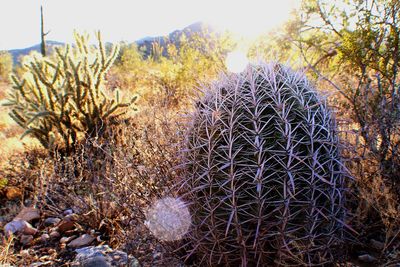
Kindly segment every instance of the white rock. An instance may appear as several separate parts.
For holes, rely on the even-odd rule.
[[[78,236],[72,235],[74,236],[67,237],[63,237],[60,239],[60,243],[66,243],[70,242]]]

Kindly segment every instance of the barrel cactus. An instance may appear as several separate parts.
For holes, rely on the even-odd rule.
[[[334,261],[335,250],[343,241],[345,211],[344,200],[346,173],[340,158],[340,148],[335,127],[335,121],[325,101],[320,97],[304,75],[279,64],[261,64],[249,65],[245,71],[239,74],[228,74],[205,91],[204,97],[197,103],[187,141],[188,146],[185,155],[185,198],[189,200],[193,223],[189,236],[190,243],[189,255],[195,255],[201,266],[242,266],[301,265],[325,264]]]

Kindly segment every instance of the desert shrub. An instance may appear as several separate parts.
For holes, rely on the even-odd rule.
[[[45,174],[50,167],[42,168],[47,165],[47,155],[41,149],[31,148],[29,150],[21,152],[16,152],[12,154],[8,155],[7,159],[3,160],[0,165],[0,177],[6,181],[5,190],[8,187],[14,187],[18,188],[23,199],[29,199],[29,201],[34,201],[40,190],[40,186],[41,176]],[[0,189],[0,191],[0,197],[2,194]]]
[[[343,244],[346,213],[344,205],[346,189],[345,181],[346,173],[343,167],[335,122],[330,110],[304,76],[278,64],[249,66],[243,73],[230,75],[206,90],[204,98],[198,102],[189,134],[185,163],[187,172],[182,182],[186,184],[186,197],[189,201],[193,220],[193,228],[189,235],[193,247],[189,254],[195,254],[201,266],[264,266],[274,263],[285,266],[291,265],[331,264],[339,259],[338,248]]]
[[[301,17],[291,36],[307,64],[307,68],[319,78],[324,87],[331,90],[331,103],[338,106],[338,116],[341,121],[342,138],[351,148],[346,153],[350,169],[356,181],[353,188],[354,214],[353,225],[359,233],[360,244],[369,244],[372,239],[377,240],[385,244],[379,252],[382,257],[396,248],[399,241],[400,209],[400,188],[399,184],[400,174],[400,112],[399,77],[398,72],[400,65],[400,23],[398,19],[400,12],[399,1],[364,1],[352,0],[340,4],[329,1],[320,0],[318,1],[304,1]],[[363,245],[363,249],[371,250],[370,246]]]
[[[233,48],[233,43],[229,36],[218,36],[210,34],[205,28],[202,32],[189,34],[182,34],[177,42],[173,43],[167,43],[166,47],[154,46],[150,59],[155,67],[152,76],[155,81],[166,106],[176,106],[186,101],[199,93],[194,88],[205,82],[217,77],[218,73],[225,69],[224,62],[225,55]],[[164,49],[166,56],[158,56],[163,54]]]
[[[166,38],[161,42],[153,42],[145,51],[143,47],[138,47],[135,45],[123,46],[121,55],[117,64],[112,70],[113,79],[117,81],[115,84],[120,84],[125,88],[134,88],[137,93],[141,95],[141,101],[157,105],[161,104],[173,108],[189,102],[188,100],[198,92],[194,89],[200,84],[216,77],[219,72],[224,69],[224,57],[233,47],[233,42],[229,35],[216,35],[204,30],[199,32],[182,33]]]
[[[110,97],[104,85],[105,75],[113,63],[118,53],[118,47],[114,46],[111,53],[107,55],[98,33],[98,46],[92,46],[88,45],[88,36],[75,34],[76,45],[72,47],[68,45],[63,48],[55,48],[56,53],[53,59],[36,55],[25,61],[25,72],[22,76],[12,75],[13,88],[9,93],[8,101],[6,105],[10,107],[10,115],[25,131],[22,137],[30,135],[38,139],[45,148],[52,149],[63,145],[66,151],[71,151],[81,136],[90,137],[102,134],[109,125],[115,123],[115,119],[128,111],[127,107],[134,103],[136,96],[128,102],[122,102],[119,91],[115,90],[115,97]]]
[[[8,80],[8,77],[12,70],[13,66],[13,59],[11,54],[5,51],[0,51],[0,79],[7,80]]]
[[[52,173],[43,178],[42,182],[46,191],[40,192],[41,206],[46,210],[62,209],[71,208],[81,215],[80,223],[89,229],[93,229],[105,241],[112,247],[122,249],[133,255],[142,261],[154,261],[147,251],[152,250],[160,243],[151,234],[144,225],[146,209],[156,200],[170,193],[170,187],[177,174],[174,170],[178,160],[176,156],[182,136],[176,113],[165,110],[145,106],[129,120],[120,120],[118,125],[108,129],[107,138],[87,138],[79,143],[74,153],[67,156],[57,155],[52,161]]]

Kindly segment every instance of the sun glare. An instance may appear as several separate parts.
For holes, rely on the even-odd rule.
[[[228,70],[229,71],[234,73],[238,73],[243,71],[246,67],[248,65],[249,61],[245,53],[244,53],[240,51],[233,51],[227,55],[225,63]]]
[[[246,1],[231,1],[227,3],[226,1],[214,1],[213,5],[213,11],[205,12],[204,16],[206,16],[205,21],[214,27],[220,30],[228,30],[239,38],[252,39],[257,37],[281,25],[290,18],[291,12],[299,6],[300,0],[281,0],[277,1],[255,0],[248,0]],[[226,10],[222,14],[221,10]]]
[[[0,40],[0,49],[23,48],[36,43],[40,33],[39,22],[39,12],[40,4],[43,4],[45,16],[45,26],[50,32],[47,39],[52,40],[72,42],[73,29],[90,32],[101,30],[106,41],[115,42],[123,40],[131,42],[147,36],[156,36],[168,34],[174,30],[181,29],[197,21],[201,21],[210,25],[217,30],[229,31],[236,37],[248,39],[252,39],[279,26],[289,18],[292,10],[299,6],[300,0],[281,0],[277,1],[267,0],[239,0],[235,1],[229,0],[205,0],[201,1],[191,0],[184,1],[180,0],[171,0],[167,1],[159,0],[146,1],[126,0],[114,0],[112,6],[105,1],[87,0],[52,1],[48,0],[35,1],[21,0],[2,1],[2,7],[4,11],[0,17],[0,24],[4,25],[13,20],[17,13],[24,18],[24,23],[15,23],[6,27],[0,27],[0,35],[8,37]],[[95,6],[97,12],[88,12]],[[149,20],[149,15],[157,20]],[[148,10],[148,12],[139,12],[139,10]],[[20,6],[25,6],[21,10]]]

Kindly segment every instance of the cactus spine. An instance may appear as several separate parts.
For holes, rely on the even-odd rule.
[[[335,130],[335,122],[329,109],[304,76],[278,64],[261,64],[256,66],[250,66],[243,73],[229,75],[206,90],[204,98],[198,103],[193,118],[193,124],[188,136],[188,148],[186,153],[186,198],[190,201],[193,218],[193,228],[189,235],[192,246],[191,253],[197,256],[201,266],[268,266],[273,263],[281,265],[307,265],[334,262],[335,248],[341,244],[343,237],[345,174],[341,161],[338,140]]]

